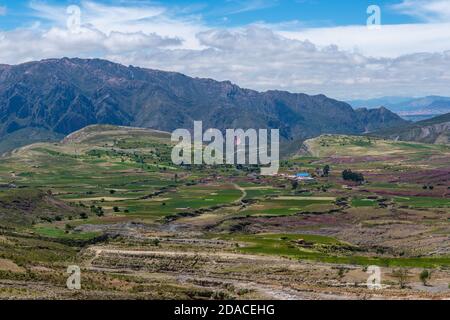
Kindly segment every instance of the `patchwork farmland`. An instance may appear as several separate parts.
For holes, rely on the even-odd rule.
[[[59,143],[39,143],[24,147],[2,157],[0,163],[0,297],[55,299],[122,298],[171,299],[357,299],[450,298],[450,268],[450,146],[399,142],[362,136],[325,135],[305,142],[296,155],[282,160],[279,176],[260,176],[257,166],[174,166],[170,159],[172,144],[167,133],[142,129],[108,126],[91,126],[72,134]],[[76,292],[66,289],[67,265],[80,265],[82,272],[82,289]],[[373,291],[367,288],[367,268],[373,264],[382,269],[382,290]],[[343,180],[344,169],[363,174],[364,181]],[[312,181],[297,181],[292,178],[297,172],[307,172],[313,177]],[[426,284],[418,277],[425,270],[431,271],[432,276]],[[399,269],[406,274],[406,286],[398,280]]]

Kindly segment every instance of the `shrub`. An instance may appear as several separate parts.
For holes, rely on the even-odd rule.
[[[88,216],[85,212],[81,212],[83,213],[79,213],[81,214],[79,215],[81,219],[87,219],[88,217]]]
[[[397,269],[392,272],[392,276],[397,279],[400,287],[402,289],[406,288],[408,277],[409,279],[409,271],[406,269]]]
[[[350,170],[347,169],[342,172],[342,178],[347,181],[352,181],[360,183],[365,181],[363,174],[355,172],[353,172]]]
[[[431,278],[431,272],[425,269],[420,273],[419,277],[424,286],[427,286],[428,284],[428,282]]]

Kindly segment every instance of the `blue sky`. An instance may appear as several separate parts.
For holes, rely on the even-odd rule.
[[[355,25],[362,25],[366,23],[367,16],[365,14],[366,9],[370,4],[375,4],[381,7],[383,11],[383,23],[390,24],[399,24],[420,22],[419,18],[400,13],[391,9],[393,5],[401,3],[402,1],[385,0],[371,1],[362,0],[348,1],[326,0],[253,0],[248,1],[234,0],[204,1],[177,0],[173,1],[96,1],[99,3],[128,5],[143,4],[167,6],[172,9],[174,14],[185,15],[200,15],[209,26],[234,27],[259,22],[273,24],[296,21],[303,26],[313,27]],[[7,1],[3,0],[0,5],[7,8],[7,14],[0,18],[0,28],[8,30],[24,26],[37,20],[29,6],[32,1],[22,0]],[[48,4],[61,5],[80,4],[80,1],[34,1]]]
[[[196,77],[205,77],[221,80],[229,80],[241,86],[261,91],[275,89],[314,94],[322,93],[340,99],[371,98],[385,96],[403,96],[450,95],[450,0],[249,0],[225,0],[215,1],[193,0],[157,1],[134,0],[128,1],[83,0],[79,1],[25,0],[8,1],[0,0],[0,64],[14,64],[49,58],[73,57],[106,59],[123,64],[179,72]],[[368,5],[378,5],[381,11],[381,25],[377,28],[367,28]],[[67,11],[71,5],[76,5],[79,15]]]

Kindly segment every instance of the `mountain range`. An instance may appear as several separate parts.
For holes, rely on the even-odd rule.
[[[370,135],[396,140],[441,144],[450,144],[450,113],[449,113],[429,119],[396,127],[393,127],[382,130],[371,132]]]
[[[404,97],[387,97],[365,100],[359,100],[349,101],[349,104],[356,108],[377,108],[383,106],[403,117],[404,119],[416,121],[425,120],[440,115],[445,114],[450,112],[450,97],[436,96],[429,96],[418,98]]]
[[[62,58],[30,62],[18,65],[0,65],[0,153],[31,142],[59,140],[65,135],[92,124],[107,124],[151,128],[170,132],[178,128],[192,129],[194,120],[202,120],[205,128],[217,128],[223,130],[227,128],[278,128],[284,144],[295,143],[326,133],[347,134],[358,134],[408,123],[386,108],[354,110],[349,104],[320,95],[313,96],[282,91],[259,92],[241,88],[228,81],[220,82],[210,79],[193,78],[182,74],[122,65],[99,59]]]

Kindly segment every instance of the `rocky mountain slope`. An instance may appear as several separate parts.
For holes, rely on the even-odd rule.
[[[378,131],[371,133],[373,135],[386,138],[407,141],[423,142],[427,143],[444,144],[450,144],[450,113],[430,119],[394,128]]]
[[[284,142],[299,141],[325,133],[359,134],[374,128],[379,129],[394,125],[404,124],[403,120],[390,115],[391,121],[385,122],[389,110],[367,111],[355,111],[346,103],[331,99],[323,95],[312,96],[279,91],[259,92],[241,88],[229,82],[220,82],[209,79],[192,78],[181,74],[126,66],[99,59],[88,60],[63,58],[31,62],[13,66],[0,64],[0,138],[9,142],[3,144],[3,150],[38,140],[42,137],[46,140],[56,139],[91,124],[109,124],[151,128],[168,131],[180,128],[192,128],[194,120],[203,120],[205,128],[212,127],[221,129],[232,128],[278,128]]]
[[[359,122],[365,124],[365,131],[370,132],[386,128],[394,127],[398,125],[407,124],[401,117],[394,113],[384,107],[380,107],[379,109],[371,109],[361,108],[356,110]]]

